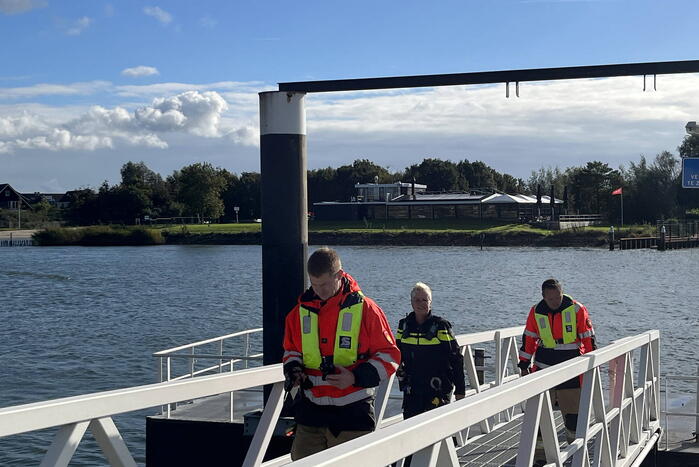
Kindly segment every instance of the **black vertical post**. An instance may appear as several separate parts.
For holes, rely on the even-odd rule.
[[[308,245],[306,156],[306,129],[304,99],[305,92],[260,92],[260,148],[261,170],[262,232],[263,352],[263,363],[267,365],[281,362],[285,316],[297,302],[297,298],[306,288],[306,261]]]
[[[614,227],[610,225],[609,234],[609,249],[610,251],[614,251],[614,245],[615,241],[614,234]],[[620,249],[623,249],[623,244],[622,246],[620,242]]]

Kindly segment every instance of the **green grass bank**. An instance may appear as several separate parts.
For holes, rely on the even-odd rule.
[[[602,247],[607,245],[609,226],[579,228],[562,231],[555,231],[533,227],[526,224],[510,224],[491,222],[456,220],[391,220],[387,222],[309,222],[309,243],[316,245],[328,244],[337,245],[394,245],[417,246],[428,245],[483,246],[509,246],[576,247],[581,246]],[[261,244],[261,225],[257,223],[243,224],[217,224],[135,227],[103,226],[76,228],[48,229],[35,234],[35,241],[41,245],[138,245],[177,244]],[[654,236],[654,226],[630,226],[617,231],[616,238]]]

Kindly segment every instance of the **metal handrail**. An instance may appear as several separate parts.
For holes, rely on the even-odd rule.
[[[179,381],[173,381],[126,388],[15,406],[0,409],[0,437],[117,415],[123,413],[141,410],[177,401],[193,399],[270,384],[283,383],[284,377],[281,363],[227,373]]]
[[[273,393],[264,409],[263,416],[248,454],[251,460],[245,465],[262,465],[262,460],[258,452],[264,453],[280,410],[284,377],[281,363],[209,376],[190,377],[153,384],[34,403],[0,409],[0,437],[60,426],[59,430],[44,459],[45,465],[54,465],[58,459],[69,461],[79,441],[88,428],[93,433],[111,465],[136,465],[131,455],[111,417],[120,414],[158,406],[169,408],[178,401],[191,400],[237,391],[247,391],[265,385],[274,385]],[[462,342],[478,343],[497,338],[508,340],[521,333],[521,328],[509,328],[500,330],[456,336]],[[495,381],[480,385],[476,376],[476,367],[468,344],[462,347],[462,353],[469,353],[464,363],[472,386],[467,395],[475,395],[498,385]],[[402,415],[383,420],[383,408],[377,414],[377,427],[381,428],[402,421]],[[388,399],[390,381],[384,381],[377,392],[377,407]],[[158,354],[159,359],[192,358],[191,354]],[[513,374],[504,378],[499,384],[503,384],[520,377]],[[495,356],[494,361],[501,366],[506,355]],[[219,337],[200,342],[216,342]],[[191,344],[174,349],[192,348]],[[218,358],[223,356],[207,356],[201,358]],[[234,333],[238,336],[245,333]]]
[[[160,351],[153,353],[153,357],[165,356],[169,354],[173,353],[177,351],[188,349],[211,343],[229,339],[234,337],[261,332],[263,328],[254,328],[246,330],[237,332],[192,343],[168,349]]]
[[[587,442],[594,438],[596,442],[596,465],[603,464],[629,465],[641,453],[648,442],[653,443],[659,426],[658,399],[659,331],[650,331],[644,334],[616,341],[608,346],[540,371],[519,380],[436,409],[292,463],[295,466],[338,466],[351,464],[378,465],[389,465],[413,454],[413,465],[433,465],[438,457],[446,465],[458,465],[452,435],[499,413],[504,407],[527,403],[517,459],[517,466],[531,465],[540,419],[548,463],[561,464],[572,457],[575,465],[583,465],[583,455],[587,455]],[[555,432],[549,390],[557,385],[576,377],[584,373],[577,438],[568,448],[560,449]],[[599,367],[614,360],[618,363],[623,360],[622,378],[615,387],[614,408],[606,412],[601,386]],[[645,366],[641,368],[640,387],[636,389],[626,378],[631,372],[630,353],[641,348]],[[634,417],[631,424],[620,422],[630,409]],[[630,445],[624,445],[623,440],[630,440]],[[603,436],[595,436],[603,431]]]
[[[616,465],[628,465],[643,450],[659,428],[658,378],[659,360],[659,331],[650,331],[640,335],[621,339],[605,347],[522,378],[515,374],[503,376],[493,389],[485,391],[477,383],[472,396],[405,421],[396,420],[392,425],[380,424],[381,430],[299,461],[294,465],[342,465],[351,455],[354,464],[388,465],[410,454],[405,448],[415,451],[414,465],[422,465],[426,454],[440,451],[455,456],[452,435],[472,425],[486,423],[510,408],[526,402],[517,465],[525,465],[527,456],[534,450],[539,415],[544,413],[553,418],[548,389],[584,373],[579,419],[593,420],[590,426],[578,425],[578,437],[568,448],[560,449],[547,417],[541,418],[541,428],[549,461],[560,465],[568,459],[586,452],[587,440],[597,439],[596,450],[604,448],[608,456],[618,451],[624,460]],[[0,409],[0,437],[61,426],[44,460],[44,464],[52,465],[60,459],[63,466],[69,461],[85,431],[90,428],[111,465],[136,465],[111,418],[116,415],[184,400],[190,400],[272,384],[273,389],[265,407],[244,465],[260,466],[281,409],[284,376],[281,363],[228,373],[128,388],[17,406]],[[600,366],[613,361],[618,371],[610,410],[606,410],[600,382]],[[515,337],[502,337],[515,331],[501,330],[495,332],[500,350],[495,359],[500,369],[510,357]],[[638,388],[633,385],[631,352],[641,349]],[[466,365],[471,382],[475,371],[470,358]],[[595,436],[603,430],[608,431],[604,437]],[[631,440],[629,446],[619,441]]]
[[[699,443],[699,365],[697,371],[697,376],[681,375],[666,375],[662,376],[664,389],[664,404],[665,410],[661,410],[661,414],[665,416],[665,423],[666,431],[669,425],[667,420],[671,417],[684,417],[695,418],[695,430],[694,434],[696,443]],[[668,381],[693,381],[697,382],[695,397],[696,407],[694,412],[670,411],[668,407],[668,400],[669,394],[668,385]],[[665,432],[665,449],[669,450],[669,436]]]
[[[525,328],[524,326],[515,326],[517,327],[512,327],[495,330],[491,330],[459,335],[455,336],[459,346],[471,345],[485,342],[494,341],[499,333],[501,338],[518,337],[522,335]]]

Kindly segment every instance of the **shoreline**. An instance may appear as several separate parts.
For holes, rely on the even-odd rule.
[[[448,229],[444,230],[408,229],[346,230],[332,230],[308,231],[308,241],[309,245],[367,245],[430,246],[537,247],[584,247],[601,248],[608,247],[608,235],[603,230],[582,228],[559,231],[502,229],[464,230]],[[262,245],[262,231],[193,232],[186,230],[172,231],[135,227],[113,226],[94,226],[82,228],[53,228],[35,233],[32,238],[37,246],[139,246],[168,244],[173,245]],[[640,233],[629,229],[623,235],[635,238]]]
[[[509,246],[556,247],[604,247],[608,245],[607,236],[598,232],[575,232],[565,231],[546,235],[527,232],[485,233],[482,238],[482,233],[452,232],[419,232],[405,231],[401,232],[308,232],[309,245],[386,245],[409,246],[492,246],[505,247]],[[170,233],[165,236],[165,244],[199,244],[222,245],[260,245],[262,241],[261,232],[253,233],[220,233],[190,234]]]

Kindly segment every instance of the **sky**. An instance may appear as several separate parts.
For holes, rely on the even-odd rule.
[[[258,92],[276,89],[279,82],[698,59],[695,12],[685,0],[570,0],[352,1],[200,1],[0,0],[0,180],[24,192],[56,192],[120,181],[119,169],[126,161],[141,161],[164,176],[191,163],[207,162],[237,173],[259,170]],[[686,121],[699,120],[699,74],[657,76],[657,90],[652,90],[652,76],[643,92],[643,77],[520,83],[520,97],[505,98],[505,84],[307,95],[308,168],[336,167],[364,157],[396,172],[429,156],[452,160],[481,160],[499,171],[525,179],[541,166],[565,168],[598,159],[615,168],[668,149],[674,152],[683,139]]]

